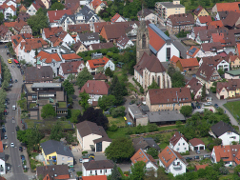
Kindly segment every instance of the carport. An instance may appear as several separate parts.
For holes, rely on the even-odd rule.
[[[205,145],[201,139],[195,138],[190,140],[189,141],[189,145],[191,150],[194,151],[201,150],[205,150]]]

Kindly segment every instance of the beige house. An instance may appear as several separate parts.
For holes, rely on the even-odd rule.
[[[240,97],[240,79],[229,79],[228,82],[217,82],[216,91],[216,97],[219,99],[225,99],[229,98]]]
[[[49,9],[51,4],[51,1],[49,0],[41,0],[44,5],[46,8],[47,9]]]
[[[81,52],[88,51],[87,47],[82,43],[79,41],[73,45],[73,49],[77,55],[80,51]]]
[[[239,69],[240,67],[240,56],[236,55],[231,56],[229,57],[229,61],[231,69]]]
[[[194,20],[198,19],[197,18],[197,17],[202,16],[207,16],[210,14],[205,10],[207,9],[203,8],[200,4],[194,11],[193,13],[194,15]]]
[[[191,106],[191,101],[192,103],[191,97],[191,93],[189,88],[183,87],[185,88],[178,88],[158,89],[151,89],[147,92],[146,99],[146,104],[149,108],[150,111],[169,111],[180,110],[182,106],[187,106],[185,105]]]
[[[196,74],[196,78],[201,81],[201,83],[206,85],[206,89],[210,89],[211,85],[212,87],[213,82],[218,81],[222,79],[219,74],[217,70],[212,66],[210,66],[206,63],[203,63],[198,70]]]
[[[83,121],[83,122],[76,124],[77,138],[78,142],[79,142],[81,147],[83,151],[87,150],[91,150],[97,152],[104,152],[107,147],[111,144],[112,140],[109,138],[108,137],[105,131],[102,126],[97,126],[97,124],[89,121]]]
[[[170,15],[178,14],[182,14],[185,13],[185,8],[184,6],[180,4],[180,0],[173,0],[173,2],[156,2],[155,5],[155,10],[157,14],[157,15],[159,18],[160,23],[165,24],[165,22]]]

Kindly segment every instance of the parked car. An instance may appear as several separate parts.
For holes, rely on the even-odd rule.
[[[214,104],[214,107],[217,108],[219,107],[218,104]]]
[[[21,157],[22,161],[25,161],[25,156],[23,155],[19,156]]]
[[[89,153],[89,158],[92,158],[90,157],[95,158],[95,156],[92,152],[90,155]]]
[[[187,157],[184,159],[188,160],[192,160],[192,158],[191,157]]]
[[[10,145],[13,149],[14,147],[14,143],[11,143]]]
[[[19,80],[15,79],[15,83],[19,82],[17,81]]]
[[[194,159],[199,159],[199,156],[194,156]]]
[[[200,150],[196,150],[196,153],[199,154],[200,154]]]
[[[22,153],[23,149],[20,145],[19,150],[20,151],[21,151]]]
[[[82,163],[82,159],[79,159],[79,163]]]
[[[4,139],[8,139],[7,135],[4,135]]]
[[[209,106],[212,105],[212,102],[208,102],[204,103],[205,106]]]

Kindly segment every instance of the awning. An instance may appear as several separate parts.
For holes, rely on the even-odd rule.
[[[19,63],[15,58],[14,61],[16,64],[20,64]]]

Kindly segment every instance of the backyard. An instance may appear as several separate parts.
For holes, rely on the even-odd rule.
[[[224,104],[224,107],[228,109],[235,119],[239,121],[240,120],[239,116],[240,118],[240,113],[239,109],[240,105],[240,101],[233,101],[231,102],[226,102],[228,103]]]
[[[119,127],[119,126],[123,127],[121,126],[125,126],[125,122],[124,117],[120,117],[114,118],[112,116],[108,116],[110,117],[107,117],[109,122],[109,127],[113,125],[115,125]]]

